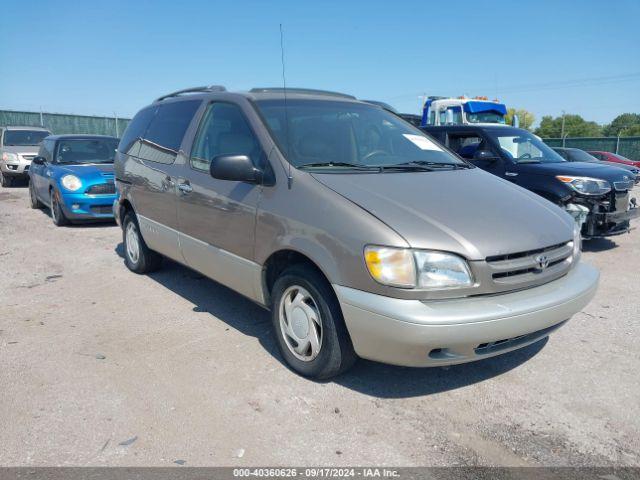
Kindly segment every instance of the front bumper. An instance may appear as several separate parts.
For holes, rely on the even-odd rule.
[[[0,162],[0,167],[2,174],[8,177],[10,176],[12,177],[27,178],[30,166],[30,162],[22,161],[17,162],[17,161],[6,162],[2,161],[4,162]]]
[[[356,353],[363,358],[397,365],[419,367],[458,364],[486,358],[524,347],[545,337],[586,306],[595,294],[599,278],[598,270],[587,264],[579,263],[565,276],[547,284],[525,290],[498,295],[434,301],[406,300],[382,296],[338,285],[334,285]]]
[[[66,193],[61,195],[63,212],[64,211],[66,217],[72,220],[85,220],[98,219],[113,220],[113,211],[112,206],[117,196],[116,194],[110,195],[96,195],[94,196],[81,193],[76,194]]]

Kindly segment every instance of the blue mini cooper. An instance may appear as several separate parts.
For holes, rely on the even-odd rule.
[[[42,142],[37,156],[33,159],[29,174],[30,199],[32,208],[42,208],[49,205],[53,222],[59,226],[78,221],[95,220],[113,220],[112,204],[116,198],[113,165],[118,139],[114,137],[93,135],[52,135],[45,138]]]

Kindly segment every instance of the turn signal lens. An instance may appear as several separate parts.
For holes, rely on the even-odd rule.
[[[380,283],[386,285],[407,288],[413,288],[416,284],[416,270],[414,258],[411,250],[402,248],[385,247],[377,246],[367,246],[365,249],[365,260],[369,271],[373,278]]]

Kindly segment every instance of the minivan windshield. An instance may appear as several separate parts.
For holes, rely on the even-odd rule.
[[[527,132],[511,129],[503,131],[500,129],[490,129],[487,133],[499,146],[504,154],[518,164],[531,163],[557,163],[566,162],[563,158],[535,136]]]
[[[288,100],[285,107],[285,100],[256,100],[257,106],[280,148],[292,165],[299,168],[318,168],[362,170],[417,170],[421,171],[444,168],[469,168],[469,165],[447,152],[422,132],[393,114],[375,106],[353,102],[322,100]]]
[[[3,146],[36,146],[40,144],[42,140],[50,134],[50,132],[41,130],[6,130],[3,137]]]
[[[118,139],[114,138],[101,138],[99,139],[65,139],[59,141],[56,149],[55,162],[59,164],[78,164],[101,163],[113,163],[116,149],[118,145]]]

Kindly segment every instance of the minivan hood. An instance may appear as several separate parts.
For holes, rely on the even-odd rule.
[[[566,212],[535,194],[476,168],[468,170],[363,174],[329,174],[311,173],[315,179],[375,216],[403,237],[411,247],[455,252],[471,260],[481,260],[489,256],[533,250],[569,241],[573,234],[573,220]]]
[[[558,175],[581,176],[606,180],[610,182],[615,182],[623,180],[628,173],[621,168],[587,162],[559,162],[555,163],[546,163],[518,164],[518,171],[530,174],[547,175],[551,177]]]

